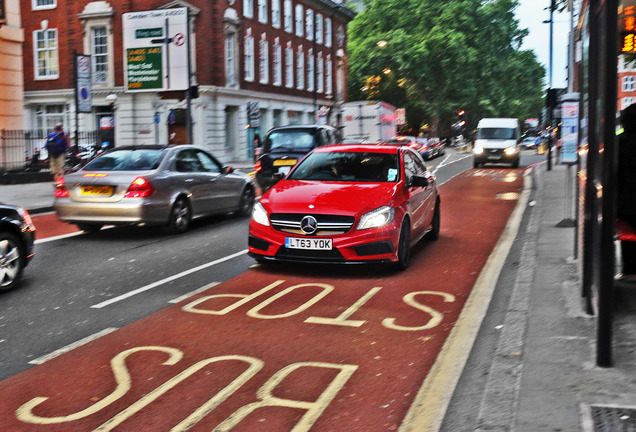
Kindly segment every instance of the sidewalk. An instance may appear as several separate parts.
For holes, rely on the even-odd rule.
[[[574,259],[574,228],[556,227],[566,216],[566,166],[556,165],[548,172],[543,162],[533,170],[534,189],[515,243],[501,274],[486,318],[483,322],[469,359],[450,404],[441,430],[447,431],[592,432],[636,431],[636,286],[617,285],[613,344],[614,368],[596,368],[596,318],[584,314],[581,300],[578,264]],[[572,182],[576,173],[572,170]]]

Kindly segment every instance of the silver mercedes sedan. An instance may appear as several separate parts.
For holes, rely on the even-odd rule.
[[[253,179],[245,174],[233,171],[231,167],[224,166],[208,152],[191,145],[145,146],[119,147],[96,158],[79,171],[67,175],[56,184],[54,207],[58,218],[65,222],[77,224],[80,229],[88,232],[100,230],[104,225],[116,225],[131,224],[164,226],[168,232],[181,233],[188,229],[193,218],[232,212],[240,216],[250,216],[255,198],[255,185]]]

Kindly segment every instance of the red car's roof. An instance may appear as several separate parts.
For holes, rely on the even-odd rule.
[[[323,146],[318,148],[313,151],[316,152],[369,152],[376,153],[397,154],[399,147],[393,145],[371,144],[338,144],[334,145]]]

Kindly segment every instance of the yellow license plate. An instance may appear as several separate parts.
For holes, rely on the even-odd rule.
[[[292,166],[296,164],[298,160],[294,159],[282,159],[280,160],[274,160],[273,162],[273,166]]]
[[[112,195],[113,191],[112,186],[82,186],[81,193],[83,195],[91,195],[108,196]]]

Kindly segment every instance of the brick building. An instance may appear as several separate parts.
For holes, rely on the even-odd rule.
[[[336,125],[339,121],[339,108],[346,96],[346,26],[355,15],[342,4],[327,0],[200,0],[163,2],[155,0],[67,1],[54,0],[20,0],[25,34],[24,54],[25,128],[49,130],[55,122],[63,121],[68,131],[101,129],[103,140],[119,145],[187,142],[187,119],[190,112],[192,142],[208,149],[224,161],[251,160],[251,143],[255,133],[262,135],[271,127],[280,125],[314,123],[318,108],[327,107],[327,115],[319,120]],[[132,12],[169,9],[187,7],[190,48],[190,83],[198,89],[198,96],[188,102],[184,92],[126,92],[124,44],[122,36],[122,14]],[[76,53],[90,55],[92,72],[92,112],[75,115],[74,60]],[[252,108],[251,125],[247,112],[248,105]]]
[[[617,111],[621,111],[633,103],[636,103],[636,61],[630,61],[632,62],[625,61],[625,56],[619,56],[618,67],[618,102]]]

